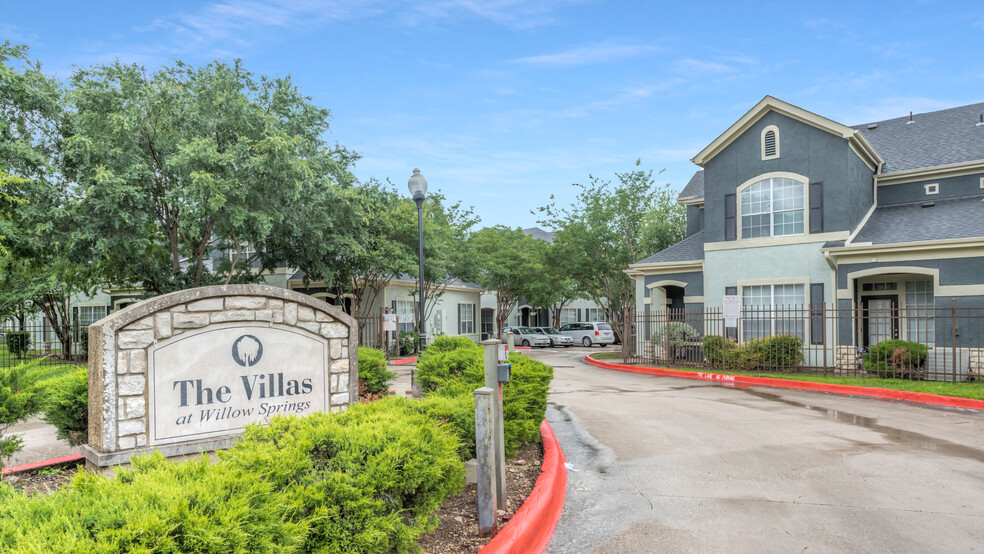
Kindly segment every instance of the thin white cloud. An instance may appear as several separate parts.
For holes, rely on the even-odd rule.
[[[514,63],[531,65],[548,66],[570,66],[603,63],[645,55],[656,50],[654,46],[642,44],[629,44],[607,43],[584,46],[570,49],[563,52],[525,57],[513,60]]]
[[[692,77],[709,76],[719,76],[737,73],[739,70],[736,66],[714,61],[700,60],[689,58],[685,58],[676,62],[675,66],[678,71],[684,74]]]
[[[459,18],[462,14],[478,17],[510,28],[529,28],[557,24],[557,14],[563,7],[573,4],[583,3],[584,0],[435,0],[412,2],[414,8],[403,16],[404,21],[411,24],[417,23],[421,19],[440,19]]]
[[[870,122],[881,121],[908,116],[910,111],[916,114],[944,109],[966,104],[966,102],[923,97],[889,97],[880,100],[866,107],[833,115],[832,119],[851,125],[857,125]]]

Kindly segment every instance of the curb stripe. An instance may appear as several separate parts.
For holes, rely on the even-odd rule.
[[[80,454],[76,454],[49,460],[31,463],[23,465],[3,468],[2,475],[24,472],[48,466],[84,460],[84,457]]]
[[[481,554],[522,553],[538,554],[544,552],[549,544],[561,515],[565,501],[567,476],[564,464],[566,460],[558,442],[548,423],[544,420],[540,427],[544,451],[544,457],[540,474],[532,492],[514,516],[490,542],[481,550]]]
[[[842,385],[750,376],[683,371],[660,368],[631,366],[612,363],[594,359],[590,354],[584,358],[587,363],[602,368],[637,373],[700,380],[732,383],[740,385],[756,385],[792,389],[834,393],[848,395],[898,400],[949,407],[979,410],[984,410],[984,400],[980,400],[908,391],[846,385]]]

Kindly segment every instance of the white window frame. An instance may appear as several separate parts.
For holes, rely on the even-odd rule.
[[[764,128],[761,133],[761,157],[762,161],[780,158],[780,135],[778,127],[775,125],[769,125]],[[766,136],[770,131],[775,133],[775,153],[772,155],[766,155],[766,145],[765,140]]]
[[[939,183],[933,183],[924,185],[925,195],[934,195],[939,194]]]
[[[404,298],[395,298],[396,306],[396,311],[398,323],[398,331],[403,332],[412,332],[416,330],[415,300],[412,298]],[[409,310],[410,318],[409,322],[405,321],[403,317],[401,317],[401,305],[404,309],[402,310],[406,312],[406,305],[409,305]]]
[[[585,321],[594,322],[602,322],[606,321],[603,308],[586,308],[586,317]]]
[[[761,175],[747,181],[736,189],[736,210],[737,214],[736,233],[738,240],[757,240],[780,239],[797,236],[805,236],[809,228],[809,181],[806,177],[796,174],[785,172],[774,172]],[[742,209],[742,197],[749,188],[765,181],[770,181],[769,188],[769,235],[758,237],[747,238],[743,236],[743,218],[747,216],[764,214],[767,212],[758,212],[751,214],[745,214]],[[788,179],[803,187],[802,206],[799,210],[781,210],[777,211],[773,209],[773,192],[776,179]],[[791,213],[796,211],[802,211],[803,231],[799,233],[792,233],[780,235],[775,235],[775,213]]]
[[[738,286],[743,314],[741,321],[742,325],[740,336],[742,342],[747,342],[748,340],[762,338],[758,336],[749,336],[744,312],[751,307],[745,305],[746,291],[752,287],[769,287],[769,304],[751,306],[752,310],[757,308],[763,311],[767,309],[771,312],[777,305],[775,301],[775,286],[800,286],[802,291],[802,302],[798,304],[779,304],[780,307],[792,308],[794,316],[790,319],[803,321],[803,326],[801,338],[806,342],[810,336],[810,329],[811,319],[809,315],[809,296],[810,285],[809,280],[795,279],[776,279],[774,280],[761,280],[740,282]],[[782,320],[781,314],[772,313],[769,318],[769,326],[768,333],[764,336],[776,336],[776,319]]]
[[[459,303],[459,323],[458,328],[460,336],[461,335],[475,334],[475,313],[476,305],[473,303]]]
[[[558,328],[566,324],[571,323],[577,322],[577,308],[562,308],[560,311],[560,318],[557,324]]]

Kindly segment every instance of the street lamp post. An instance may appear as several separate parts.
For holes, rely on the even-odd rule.
[[[417,205],[418,217],[418,243],[419,249],[418,253],[419,269],[418,277],[419,293],[418,327],[419,331],[419,351],[423,351],[425,343],[424,310],[425,306],[423,236],[423,203],[425,199],[427,191],[427,180],[420,174],[420,170],[415,168],[411,177],[408,182],[408,187],[413,198]]]

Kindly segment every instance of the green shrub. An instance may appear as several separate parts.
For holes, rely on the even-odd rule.
[[[11,331],[6,333],[6,343],[9,351],[18,359],[23,359],[27,353],[31,348],[31,336],[29,332],[23,331]]]
[[[459,490],[465,473],[457,456],[457,441],[402,399],[386,399],[375,403],[354,405],[344,412],[273,418],[269,426],[249,426],[238,444],[212,462],[206,457],[182,463],[169,462],[159,454],[133,459],[133,468],[118,470],[113,478],[79,471],[69,485],[49,495],[29,497],[0,484],[0,521],[17,523],[0,526],[0,551],[9,552],[352,552],[416,552],[416,538],[437,526],[433,513],[442,501]]]
[[[384,394],[388,391],[390,381],[396,376],[394,372],[387,370],[387,358],[381,350],[365,347],[358,347],[359,396]]]
[[[14,435],[7,436],[6,432],[11,426],[28,418],[42,411],[45,393],[44,380],[52,376],[53,369],[40,367],[39,361],[35,360],[10,367],[0,368],[0,470],[8,458],[23,448],[21,437]]]
[[[752,339],[741,344],[730,338],[724,339],[720,336],[705,336],[702,341],[702,351],[705,359],[712,364],[720,365],[724,359],[725,368],[743,371],[763,370],[768,371],[792,371],[802,360],[802,338],[785,334],[758,339]]]
[[[862,355],[862,366],[865,371],[887,378],[897,378],[920,379],[922,375],[922,367],[928,354],[928,346],[920,343],[895,339],[883,341],[869,347],[868,352]]]
[[[87,443],[88,419],[88,368],[84,366],[78,366],[73,371],[46,383],[46,387],[49,391],[45,411],[44,420],[55,427],[58,438],[67,441],[70,445],[75,446]]]
[[[674,321],[660,327],[653,335],[652,341],[660,347],[668,347],[674,358],[680,358],[685,356],[685,348],[694,344],[700,337],[698,331],[692,326],[686,323],[678,321]]]
[[[428,349],[420,356],[417,362],[416,376],[423,392],[432,392],[442,388],[454,381],[461,381],[473,384],[477,387],[484,386],[484,358],[481,348],[472,342],[472,347],[464,347],[452,350]]]
[[[400,355],[408,355],[416,352],[419,342],[419,334],[415,331],[400,331],[399,336],[399,351]]]
[[[482,347],[467,337],[461,336],[451,337],[444,335],[435,338],[426,348],[422,356],[426,356],[430,354],[446,352],[461,349],[474,349],[481,350]]]

